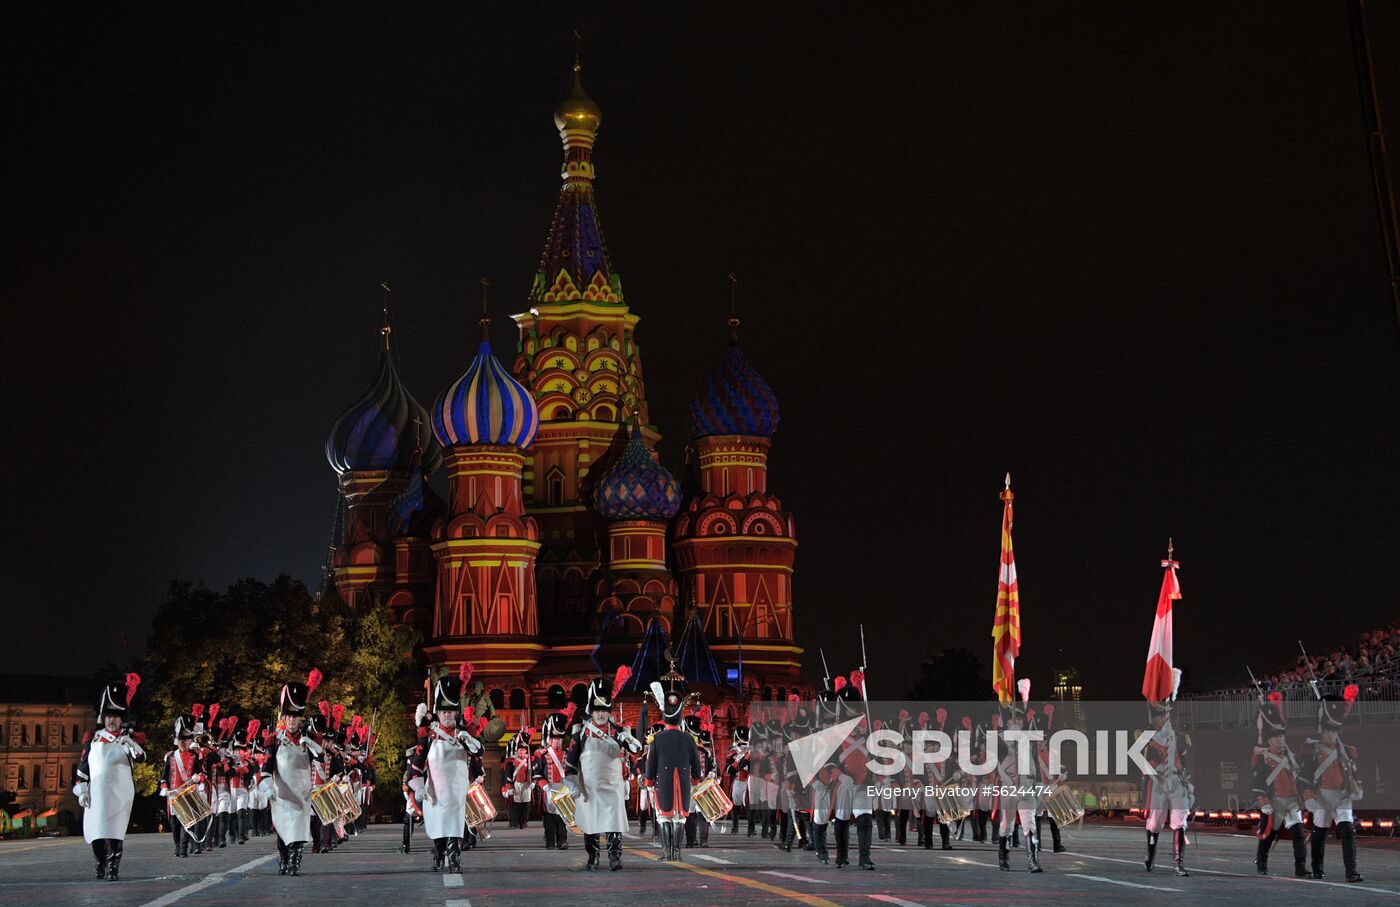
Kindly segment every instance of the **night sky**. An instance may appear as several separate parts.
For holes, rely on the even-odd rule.
[[[1400,615],[1400,361],[1343,4],[910,4],[906,10],[809,1],[801,4],[561,4],[387,4],[360,12],[233,5],[208,9],[35,5],[5,25],[7,373],[3,609],[7,669],[78,673],[138,651],[170,578],[226,583],[285,571],[315,585],[328,546],[337,485],[322,450],[329,423],[371,377],[383,280],[391,283],[400,375],[425,405],[473,356],[478,277],[494,281],[492,340],[506,363],[558,192],[561,149],[550,115],[567,90],[575,27],[584,35],[585,86],[604,112],[596,154],[603,228],[634,313],[664,463],[679,471],[690,395],[724,348],[725,273],[737,273],[744,348],[783,402],[769,486],[797,516],[796,610],[800,641],[846,671],[857,663],[856,622],[866,621],[874,698],[900,695],[927,652],[967,645],[989,662],[1003,472],[1013,472],[1024,641],[1018,672],[1046,689],[1052,667],[1078,666],[1090,698],[1137,697],[1168,535],[1182,564],[1175,651],[1196,685],[1244,683],[1244,664],[1270,671],[1296,655],[1295,639],[1334,645]],[[1393,151],[1400,136],[1399,7],[1372,5],[1379,89]]]

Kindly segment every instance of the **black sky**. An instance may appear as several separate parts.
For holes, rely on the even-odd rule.
[[[1060,3],[868,5],[806,4],[389,4],[367,9],[195,4],[196,8],[38,4],[5,26],[5,280],[9,358],[3,635],[10,670],[82,671],[140,641],[171,577],[214,584],[287,571],[314,584],[328,541],[336,487],[321,450],[330,419],[357,395],[371,372],[381,279],[392,283],[401,375],[425,404],[472,356],[476,277],[495,281],[495,349],[506,360],[557,195],[560,148],[550,115],[566,90],[574,27],[585,34],[586,85],[605,115],[596,154],[603,227],[634,312],[665,462],[679,467],[689,395],[723,348],[724,273],[739,274],[744,346],[783,401],[769,487],[798,515],[796,608],[801,639],[845,668],[856,662],[855,622],[867,621],[875,696],[897,695],[924,653],[955,644],[989,655],[1002,473],[1014,472],[1025,643],[1020,668],[1044,687],[1054,665],[1078,665],[1094,698],[1136,696],[1168,534],[1182,562],[1176,656],[1200,683],[1227,683],[1290,658],[1299,636],[1325,646],[1400,616],[1400,354],[1371,189],[1346,16],[1342,3]],[[1372,8],[1380,94],[1392,143],[1400,136],[1399,6]]]

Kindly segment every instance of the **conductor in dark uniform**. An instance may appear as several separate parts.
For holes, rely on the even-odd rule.
[[[686,697],[674,691],[665,692],[659,683],[653,682],[650,688],[661,710],[665,728],[654,735],[648,752],[644,782],[652,789],[663,851],[663,861],[679,861],[686,818],[691,808],[691,784],[700,780],[703,774],[700,757],[694,738],[680,727]]]

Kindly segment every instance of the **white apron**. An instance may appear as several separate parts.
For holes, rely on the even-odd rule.
[[[271,810],[273,824],[277,834],[285,844],[311,841],[310,822],[313,811],[311,803],[311,755],[307,747],[313,744],[305,740],[295,744],[279,734],[280,744],[277,751],[275,770],[272,775]]]
[[[470,782],[468,753],[462,744],[434,725],[435,735],[427,756],[427,776],[423,807],[424,827],[429,838],[464,838],[466,793]]]
[[[84,812],[84,837],[89,843],[101,839],[113,839],[124,840],[134,800],[134,787],[130,757],[126,748],[104,729],[96,732],[91,742],[88,758],[90,805]]]
[[[628,819],[626,811],[627,783],[623,776],[620,744],[610,737],[585,736],[580,758],[580,774],[583,779],[582,787],[588,798],[578,797],[576,805],[576,824],[584,834],[601,834],[628,830]]]

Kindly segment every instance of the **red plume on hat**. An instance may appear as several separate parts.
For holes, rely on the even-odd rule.
[[[944,729],[948,714],[946,708],[938,707],[935,712],[935,716],[940,732]]]
[[[216,726],[215,722],[221,706],[217,702],[210,705],[208,711],[208,722],[211,727]]]
[[[1281,704],[1284,700],[1284,696],[1280,691],[1274,690],[1267,694],[1267,700],[1277,706]]]
[[[1350,713],[1359,695],[1359,687],[1355,684],[1349,684],[1344,688],[1343,695],[1343,699],[1346,703],[1343,715],[1344,720]]]
[[[1045,703],[1042,707],[1042,712],[1046,719],[1046,726],[1045,730],[1050,730],[1053,722],[1053,718],[1055,711],[1054,705],[1050,703]]]
[[[561,713],[565,715],[568,723],[572,723],[573,718],[578,706],[576,702],[570,702],[565,708],[561,710]]]
[[[204,704],[196,702],[191,707],[191,713],[196,720],[200,719],[204,713],[205,709]]]
[[[332,724],[335,730],[339,731],[345,709],[344,704],[335,704],[331,709]]]
[[[973,722],[971,716],[963,716],[961,723],[963,728],[971,732],[973,726]]]
[[[141,682],[140,676],[133,672],[127,674],[125,678],[126,690],[126,702],[129,707]]]
[[[329,701],[323,700],[318,702],[318,709],[326,720],[329,721],[331,713],[331,707]]]
[[[482,716],[477,719],[474,735],[480,737],[484,732],[485,728],[488,723],[488,719],[484,716]]]
[[[846,687],[848,682],[845,676],[838,675],[833,681],[833,687],[834,691],[838,692]]]
[[[473,707],[467,706],[462,710],[463,724],[465,725],[469,724],[475,719],[475,711]]]
[[[349,729],[351,736],[356,735],[363,722],[363,719],[361,715],[355,714],[352,718]]]
[[[359,727],[359,738],[362,745],[370,735],[370,730],[369,726],[366,722]]]
[[[712,711],[710,706],[707,704],[701,707],[698,712],[698,716],[700,720],[702,729],[713,731]]]
[[[245,736],[250,745],[253,742],[258,733],[261,723],[260,719],[255,718],[249,720],[245,727]]]
[[[469,682],[474,670],[474,665],[469,662],[463,662],[459,669],[459,677],[464,687]]]
[[[313,667],[307,677],[306,684],[308,695],[316,690],[320,686],[323,679],[323,675],[319,668]]]
[[[619,696],[625,685],[632,675],[631,669],[626,665],[620,665],[616,670],[610,695],[610,698],[615,699]]]
[[[864,673],[860,670],[855,670],[850,673],[850,682],[855,689],[864,697]]]
[[[910,713],[907,709],[901,709],[897,716],[897,720],[901,723],[905,722],[908,718]]]
[[[276,732],[270,729],[264,729],[261,733],[263,744],[265,747],[270,745],[275,738]]]

